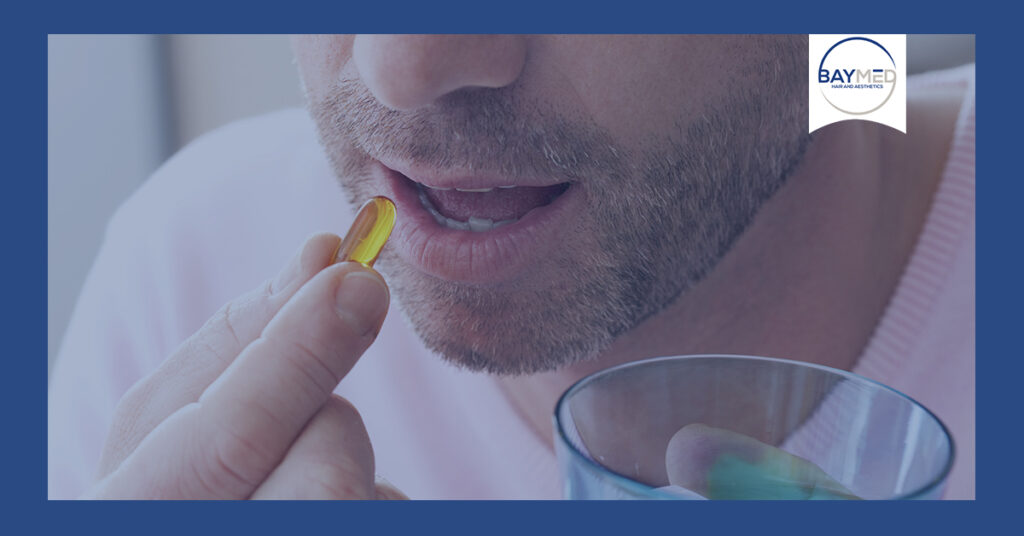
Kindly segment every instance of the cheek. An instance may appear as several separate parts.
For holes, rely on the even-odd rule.
[[[546,85],[548,94],[557,94],[565,103],[561,110],[573,110],[581,113],[611,135],[621,147],[638,148],[653,136],[659,138],[673,129],[678,119],[696,113],[707,90],[695,82],[692,73],[701,69],[700,56],[692,51],[699,43],[685,37],[675,36],[552,36],[539,38],[537,60],[546,62],[546,70],[538,77]]]
[[[627,147],[642,148],[654,140],[678,134],[680,126],[685,127],[719,105],[730,91],[754,84],[762,84],[765,80],[751,80],[741,74],[750,71],[749,66],[772,61],[763,51],[772,43],[746,37],[696,36],[566,36],[550,44],[547,51],[559,67],[563,87],[571,87],[571,92],[563,90],[564,94],[570,95],[593,121],[610,132],[617,141]]]
[[[354,36],[348,35],[301,35],[292,37],[292,46],[302,79],[309,97],[314,101],[330,92],[330,88],[340,80],[340,72],[351,56],[352,45]]]

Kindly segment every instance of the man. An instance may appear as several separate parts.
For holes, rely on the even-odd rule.
[[[947,497],[973,497],[974,304],[973,299],[973,66],[919,78],[908,87],[908,135],[867,122],[844,122],[807,134],[806,38],[801,36],[299,36],[293,42],[313,119],[289,111],[236,124],[201,139],[170,161],[117,213],[69,329],[53,379],[50,409],[51,496],[388,498],[405,493],[414,498],[557,498],[560,494],[549,419],[557,395],[584,375],[615,364],[660,355],[727,353],[776,356],[853,370],[904,391],[937,413],[951,429],[959,450]],[[354,203],[385,194],[398,204],[399,222],[375,272],[351,263],[332,264],[337,235],[315,234],[288,263],[284,253],[315,231],[347,229]],[[388,311],[389,285],[408,322]],[[375,485],[376,472],[394,483]]]

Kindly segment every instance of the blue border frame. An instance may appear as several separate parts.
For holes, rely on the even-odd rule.
[[[976,532],[976,521],[998,527],[1004,504],[1016,498],[1014,444],[1003,437],[1020,420],[1019,373],[1023,353],[1013,336],[1020,331],[1023,263],[1020,255],[1021,171],[1011,158],[1019,153],[1019,79],[1017,30],[1006,17],[985,23],[979,3],[931,2],[925,7],[863,2],[836,5],[806,2],[799,6],[765,2],[680,3],[671,7],[642,1],[616,5],[588,3],[572,6],[543,2],[518,2],[496,7],[461,1],[451,8],[434,3],[324,3],[297,1],[275,9],[263,2],[242,3],[231,8],[187,0],[164,4],[137,2],[19,3],[5,7],[3,42],[7,66],[4,93],[13,120],[4,125],[5,152],[15,164],[7,176],[5,282],[14,299],[7,304],[4,333],[16,346],[7,352],[8,382],[2,398],[11,420],[3,443],[11,477],[4,487],[8,523],[34,533],[96,529],[108,533],[274,532],[287,534],[325,530],[464,532],[476,534],[516,534],[551,531],[637,533],[648,531],[751,531],[843,534],[898,531]],[[982,269],[977,279],[978,431],[978,502],[908,503],[566,503],[562,502],[274,504],[214,503],[86,503],[46,501],[46,366],[46,33],[293,32],[352,31],[490,31],[602,33],[725,32],[872,33],[976,33],[979,57],[978,177],[978,264]],[[844,18],[828,14],[838,7]]]

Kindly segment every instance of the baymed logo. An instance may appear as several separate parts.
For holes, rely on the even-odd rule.
[[[851,115],[864,115],[879,109],[890,99],[895,89],[898,79],[893,58],[884,46],[873,40],[865,37],[850,37],[837,42],[823,56],[818,69],[818,86],[826,100],[838,110]]]
[[[809,35],[809,131],[813,132],[823,126],[843,120],[858,119],[874,121],[891,127],[905,133],[906,110],[905,63],[905,35]]]

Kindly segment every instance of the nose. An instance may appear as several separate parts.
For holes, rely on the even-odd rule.
[[[357,35],[354,41],[352,52],[355,65],[363,81],[378,100],[387,107],[398,110],[412,110],[429,104],[438,98],[457,90],[470,87],[499,88],[513,83],[520,75],[526,59],[526,36],[490,35],[421,36],[409,35]]]

